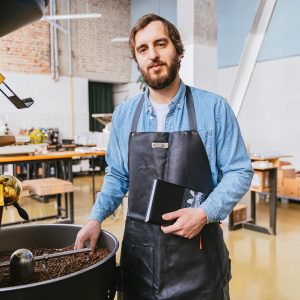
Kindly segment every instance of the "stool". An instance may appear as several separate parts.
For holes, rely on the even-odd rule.
[[[74,188],[72,182],[53,177],[48,178],[28,180],[22,181],[22,185],[29,188],[30,194],[40,196],[57,195],[57,215],[51,216],[47,216],[40,218],[34,220],[39,220],[53,218],[58,218],[69,219],[70,223],[74,223]],[[61,203],[61,195],[64,194],[65,204],[65,208],[62,208]],[[61,211],[65,211],[65,215],[63,218]],[[70,217],[69,214],[69,203],[70,205]]]

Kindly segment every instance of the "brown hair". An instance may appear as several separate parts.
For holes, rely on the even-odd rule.
[[[144,28],[149,24],[154,21],[158,21],[162,22],[164,27],[172,42],[175,48],[178,55],[183,55],[184,51],[184,47],[182,43],[180,35],[176,27],[171,23],[165,19],[157,15],[153,14],[147,14],[138,19],[136,23],[133,27],[130,34],[129,41],[129,45],[131,53],[131,58],[133,58],[136,62],[135,49],[135,39],[136,33]]]

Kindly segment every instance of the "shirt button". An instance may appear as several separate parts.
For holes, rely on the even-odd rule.
[[[154,119],[153,118],[153,116],[150,116],[150,120]]]

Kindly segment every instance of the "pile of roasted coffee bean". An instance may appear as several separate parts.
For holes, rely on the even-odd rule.
[[[35,274],[30,278],[23,281],[18,282],[14,281],[10,278],[9,267],[0,268],[0,288],[32,283],[49,280],[73,273],[81,270],[99,262],[105,258],[109,255],[109,250],[105,248],[99,248],[95,250],[93,254],[87,253],[83,253],[71,255],[55,258],[50,259],[46,261],[44,260],[35,262]],[[34,249],[29,249],[33,254],[35,256],[73,250],[74,244],[66,247],[57,249],[40,248]],[[0,262],[9,261],[12,252],[0,252]]]

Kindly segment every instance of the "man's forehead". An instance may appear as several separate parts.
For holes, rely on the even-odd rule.
[[[169,36],[165,28],[165,27],[161,21],[154,21],[150,23],[145,27],[137,32],[135,36],[135,41],[136,47],[142,44],[150,42],[154,42],[155,40],[164,39],[169,39]]]

